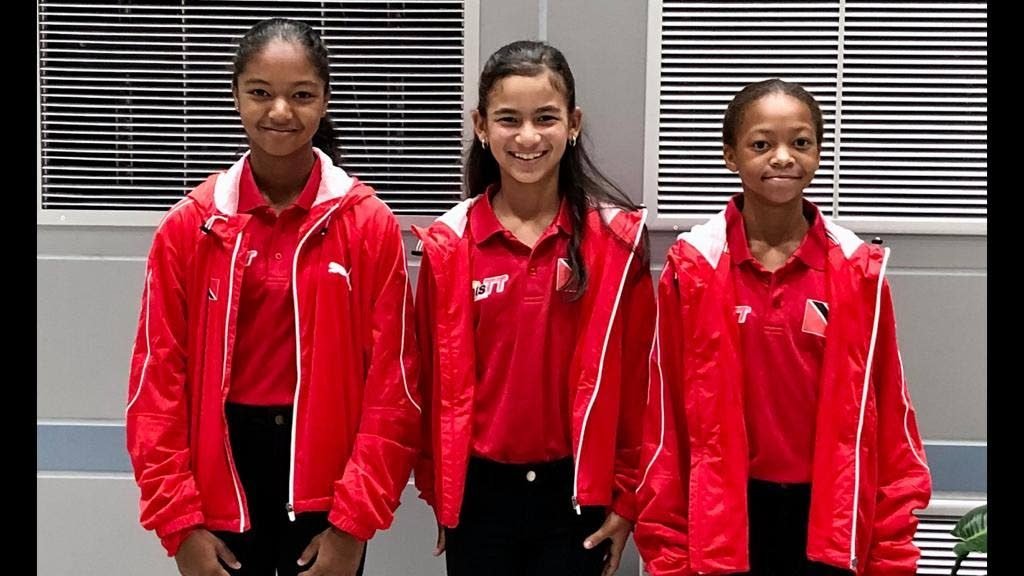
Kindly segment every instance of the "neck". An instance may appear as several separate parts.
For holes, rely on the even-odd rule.
[[[294,202],[305,186],[315,161],[315,156],[311,149],[307,148],[285,157],[272,157],[264,154],[252,153],[249,158],[254,179],[260,191],[274,210],[286,207]]]
[[[521,222],[529,221],[540,222],[546,225],[550,223],[558,212],[560,201],[558,193],[557,173],[552,177],[546,178],[541,182],[530,184],[524,184],[517,182],[510,178],[502,178],[500,188],[492,199],[492,205],[496,214],[501,221],[503,217],[510,217]]]
[[[756,242],[776,247],[801,240],[810,226],[803,213],[803,205],[800,197],[791,202],[783,205],[769,205],[750,200],[753,196],[745,196],[742,212],[748,243]]]
[[[514,235],[520,242],[532,248],[557,216],[560,200],[557,193],[557,188],[534,185],[526,186],[516,183],[506,190],[504,180],[502,186],[492,199],[492,205],[495,215],[504,228]]]

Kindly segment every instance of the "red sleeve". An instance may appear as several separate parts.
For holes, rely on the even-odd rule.
[[[892,576],[915,574],[920,551],[912,542],[919,522],[913,512],[927,507],[931,493],[931,478],[904,374],[896,337],[896,327],[893,303],[889,285],[886,281],[883,285],[877,340],[872,379],[877,400],[878,422],[878,486],[870,547],[864,574]]]
[[[683,356],[682,327],[684,320],[684,306],[679,292],[675,266],[670,258],[662,274],[659,284],[655,341],[650,363],[648,396],[643,418],[643,440],[641,452],[641,478],[637,493],[638,519],[635,528],[635,541],[646,570],[652,576],[680,576],[690,574],[687,531],[688,527],[689,443],[683,395],[682,360]]]
[[[190,466],[188,407],[185,389],[187,334],[187,311],[185,273],[191,255],[195,249],[195,237],[187,232],[183,214],[190,206],[180,205],[174,208],[157,230],[148,256],[139,321],[132,354],[125,416],[127,445],[136,481],[141,491],[140,520],[144,528],[155,531],[170,556],[176,553],[181,540],[169,536],[204,522],[201,501]]]
[[[404,246],[397,218],[382,204],[366,226],[364,250],[371,252],[369,260],[377,262],[371,282],[372,298],[372,333],[359,429],[342,478],[335,483],[334,499],[329,519],[336,527],[362,540],[370,539],[376,531],[390,526],[419,449],[420,401],[417,387],[418,355],[413,326],[412,294],[407,274]]]
[[[624,290],[620,315],[624,323],[622,348],[623,352],[620,405],[619,409],[612,510],[630,521],[635,523],[637,513],[635,491],[639,478],[640,451],[642,438],[642,418],[648,380],[648,366],[654,334],[655,301],[653,284],[649,265],[642,265],[639,258],[634,258],[632,269]]]
[[[433,376],[435,372],[435,356],[433,348],[433,331],[436,324],[434,320],[432,291],[430,287],[431,273],[429,261],[425,253],[421,259],[418,276],[416,296],[416,329],[421,358],[421,367],[419,383],[421,394],[424,399],[422,419],[422,439],[421,450],[415,469],[415,483],[420,492],[420,498],[434,508],[436,500],[434,489],[435,472],[433,454],[433,436],[432,432],[435,396],[433,392]]]
[[[169,534],[161,538],[161,543],[167,551],[170,556],[174,557],[183,543],[188,537],[194,531],[199,527],[196,526],[191,526]]]

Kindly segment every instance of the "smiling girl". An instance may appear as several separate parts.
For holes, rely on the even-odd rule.
[[[640,509],[635,541],[651,576],[689,575],[699,573],[768,575],[914,575],[919,552],[912,540],[918,522],[913,512],[928,505],[930,478],[899,354],[892,298],[886,275],[890,249],[861,240],[823,215],[803,194],[819,166],[824,128],[821,110],[812,95],[798,85],[773,78],[747,86],[729,103],[722,126],[725,167],[739,175],[742,189],[717,216],[681,235],[670,249],[659,285],[659,320],[644,431],[644,476],[637,491]]]
[[[278,575],[349,576],[362,572],[366,539],[389,525],[417,453],[419,418],[411,297],[398,221],[370,188],[336,166],[337,152],[327,108],[331,90],[327,51],[319,35],[305,23],[277,18],[256,23],[243,37],[233,60],[232,93],[250,148],[228,171],[213,174],[171,209],[156,230],[148,261],[138,330],[133,351],[126,413],[128,448],[141,494],[141,525],[156,532],[183,575]]]
[[[646,215],[593,167],[581,138],[583,111],[577,106],[574,79],[562,52],[542,42],[521,41],[501,48],[486,61],[479,83],[479,103],[472,113],[475,135],[464,168],[467,198],[426,229],[414,228],[423,248],[417,295],[417,328],[423,361],[425,448],[415,476],[423,498],[434,508],[439,524],[437,554],[445,551],[449,576],[494,575],[592,575],[615,572],[635,514],[634,496],[648,355],[653,334],[654,304],[644,223]]]

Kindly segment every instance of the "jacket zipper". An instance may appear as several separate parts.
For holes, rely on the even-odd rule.
[[[225,424],[225,430],[224,443],[231,474],[240,516],[239,532],[244,532],[246,523],[246,512],[243,504],[242,491],[230,444],[230,437],[228,433],[227,418],[224,410],[226,399],[226,390],[228,385],[226,368],[228,353],[228,335],[233,304],[233,293],[237,255],[243,238],[241,230],[237,235],[231,258],[228,293],[226,305],[225,327],[224,332],[221,391],[222,395],[222,414]],[[208,230],[217,217],[211,217],[206,226]]]
[[[308,230],[298,243],[293,257],[291,278],[292,284],[293,312],[295,331],[296,359],[296,381],[293,402],[293,411],[290,437],[288,501],[284,504],[290,522],[294,522],[296,518],[294,506],[295,496],[295,460],[296,432],[298,420],[298,407],[302,373],[301,364],[300,322],[299,315],[297,265],[301,250],[305,243],[315,230],[326,235],[327,228],[326,221],[340,205],[340,201],[334,206],[312,226]]]

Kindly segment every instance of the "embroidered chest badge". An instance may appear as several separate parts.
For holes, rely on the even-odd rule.
[[[735,308],[735,312],[737,316],[737,324],[744,324],[748,316],[752,310],[751,306],[745,305],[736,305]]]
[[[811,299],[807,299],[806,301],[802,324],[802,332],[824,337],[828,321],[829,308],[826,302]]]
[[[474,302],[483,300],[487,298],[493,293],[503,293],[509,277],[507,273],[497,276],[488,277],[481,280],[473,280],[471,284],[472,288]]]
[[[568,259],[566,258],[558,258],[556,267],[555,282],[555,289],[559,292],[575,293],[577,288],[574,275]]]

